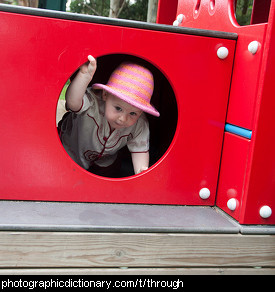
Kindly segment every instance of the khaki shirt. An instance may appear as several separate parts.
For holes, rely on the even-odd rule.
[[[140,117],[136,123],[132,126],[127,128],[111,130],[110,126],[104,115],[105,102],[88,87],[84,96],[81,109],[77,112],[71,112],[62,120],[60,137],[63,145],[70,157],[77,163],[84,168],[87,169],[94,163],[100,166],[105,167],[111,165],[117,157],[117,151],[126,145],[131,153],[149,152],[149,125],[144,112]]]

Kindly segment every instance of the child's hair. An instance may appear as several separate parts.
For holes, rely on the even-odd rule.
[[[155,116],[159,116],[160,114],[150,103],[154,88],[154,81],[153,74],[146,68],[136,63],[128,62],[123,62],[114,70],[109,79],[106,85],[98,83],[93,84],[92,87],[94,89],[103,89],[115,96],[128,103],[140,109],[145,112]]]

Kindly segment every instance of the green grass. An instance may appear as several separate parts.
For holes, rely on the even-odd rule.
[[[68,87],[70,83],[70,81],[68,80],[63,88],[59,97],[59,99],[64,100],[65,100],[65,94]]]

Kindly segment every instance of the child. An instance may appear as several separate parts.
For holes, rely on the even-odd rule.
[[[79,71],[67,90],[66,95],[66,107],[71,113],[64,115],[59,127],[61,140],[64,147],[67,152],[74,161],[84,168],[94,173],[105,176],[114,176],[109,173],[116,170],[117,154],[120,149],[126,145],[130,151],[135,174],[137,174],[147,169],[149,165],[149,127],[148,122],[143,111],[158,117],[160,113],[149,103],[153,92],[154,82],[152,73],[147,69],[137,64],[125,62],[118,66],[111,75],[107,84],[105,85],[97,83],[92,85],[92,88],[86,88],[92,79],[96,70],[96,60],[89,54],[88,59],[89,62],[81,66]],[[101,96],[96,95],[94,90],[100,89]]]

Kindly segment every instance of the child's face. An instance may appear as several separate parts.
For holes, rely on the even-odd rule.
[[[125,102],[113,95],[103,90],[103,95],[102,97],[105,102],[105,116],[110,125],[112,129],[120,129],[129,127],[135,124],[139,118],[143,111]]]

